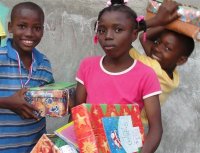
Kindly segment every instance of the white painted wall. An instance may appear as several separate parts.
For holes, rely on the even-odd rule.
[[[54,74],[56,81],[74,81],[75,72],[81,59],[87,56],[99,54],[103,54],[99,46],[94,46],[92,41],[93,37],[93,25],[100,10],[105,7],[106,0],[33,0],[37,3],[44,9],[46,17],[45,24],[45,34],[38,48],[48,56],[52,63]],[[162,112],[164,132],[161,144],[156,153],[200,153],[200,86],[199,88],[200,81],[200,43],[196,43],[196,49],[187,63],[179,68],[181,76],[181,82],[180,86],[171,96],[166,104],[162,108]],[[129,6],[135,10],[139,14],[144,14],[145,8],[148,0],[129,0]],[[62,124],[67,121],[67,117],[62,119],[49,120],[48,125],[49,132]],[[0,1],[10,8],[15,4],[23,0],[2,0]],[[179,2],[192,4],[197,7],[200,8],[199,0],[179,0]],[[141,49],[140,45],[137,40],[134,44],[135,47]]]

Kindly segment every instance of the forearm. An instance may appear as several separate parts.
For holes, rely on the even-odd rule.
[[[161,140],[162,134],[163,132],[162,127],[158,127],[160,128],[150,128],[148,133],[146,137],[145,136],[145,140],[144,145],[142,149],[142,153],[154,153],[159,145]]]
[[[164,29],[164,28],[163,26],[159,26],[157,27],[151,28],[147,30],[146,35],[146,41],[143,41],[143,33],[141,33],[139,37],[140,41],[141,44],[147,56],[150,56],[152,46],[157,38],[158,38],[160,34]]]
[[[8,107],[9,102],[11,101],[11,97],[1,97],[0,100],[0,108],[2,108],[7,109]]]
[[[153,28],[148,29],[146,34],[147,38],[147,40],[154,41],[156,40],[156,37],[157,39],[160,34],[165,28],[162,26],[158,26]]]

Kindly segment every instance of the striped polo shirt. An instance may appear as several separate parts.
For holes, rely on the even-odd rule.
[[[29,153],[32,149],[42,134],[46,132],[46,122],[45,117],[38,121],[31,119],[23,119],[18,115],[11,111],[6,109],[0,109],[0,153]],[[16,51],[11,47],[12,39],[8,39],[6,47],[0,48],[0,97],[5,97],[10,96],[20,89],[21,89],[21,81],[26,82],[28,78],[29,72],[21,61],[21,74],[20,76]],[[30,80],[26,86],[27,87],[34,87],[43,85],[54,81],[52,73],[51,66],[49,61],[45,56],[35,49],[33,49],[33,57],[34,59],[32,65],[32,74]]]

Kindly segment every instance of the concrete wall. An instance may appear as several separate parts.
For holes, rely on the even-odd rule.
[[[56,81],[74,81],[75,72],[81,59],[87,56],[99,54],[103,54],[99,46],[94,46],[92,41],[93,37],[93,25],[100,10],[105,7],[106,0],[33,0],[37,3],[44,9],[46,17],[45,24],[45,33],[40,45],[37,47],[41,50],[48,56],[52,63],[54,74]],[[162,107],[162,112],[164,132],[162,140],[157,153],[187,153],[191,152],[196,153],[200,152],[200,103],[200,89],[199,85],[200,79],[200,69],[199,71],[200,63],[200,43],[196,43],[196,49],[187,63],[179,68],[181,76],[181,83],[179,89],[174,92],[168,100],[167,104]],[[129,5],[139,14],[143,14],[146,6],[147,0],[130,0]],[[50,119],[47,125],[50,132],[68,120],[66,118],[58,120],[54,120]],[[0,1],[10,8],[17,3],[23,0],[2,0]],[[200,8],[199,0],[181,0],[182,3],[188,3]],[[135,47],[141,49],[140,45],[137,40],[134,44]]]

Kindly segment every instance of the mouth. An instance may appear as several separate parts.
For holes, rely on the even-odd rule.
[[[108,46],[104,46],[104,49],[108,51],[112,50],[116,47],[113,45],[106,45]]]
[[[152,53],[151,58],[152,58],[158,61],[162,60],[157,56],[153,54]]]
[[[26,40],[22,40],[23,44],[28,47],[32,47],[34,45],[34,41]]]

